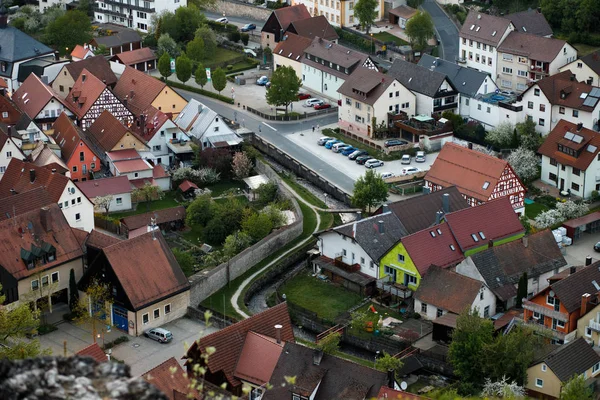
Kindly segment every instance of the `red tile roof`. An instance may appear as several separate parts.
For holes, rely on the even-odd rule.
[[[275,325],[282,325],[281,338],[282,342],[294,342],[294,335],[286,303],[282,303],[274,307],[234,324],[194,342],[187,351],[188,363],[200,362],[200,352],[204,353],[207,347],[213,347],[218,350],[208,358],[208,368],[213,375],[220,371],[224,374],[230,386],[237,387],[242,382],[234,376],[236,365],[243,349],[247,333],[251,331],[272,338],[276,337]]]
[[[86,132],[91,139],[105,152],[111,151],[115,147],[122,137],[128,133],[137,137],[140,141],[144,141],[120,121],[112,115],[109,111],[105,110],[91,125]]]
[[[41,209],[36,209],[19,215],[14,218],[0,222],[0,265],[17,280],[30,276],[42,271],[81,257],[83,253],[78,240],[57,204],[53,203]],[[44,264],[36,263],[35,268],[28,269],[26,263],[22,257],[36,248],[44,248],[44,244],[53,246],[56,251],[55,260]],[[48,224],[45,228],[42,220],[42,213],[46,213]]]
[[[190,180],[185,180],[180,184],[178,188],[184,193],[191,189],[198,189],[198,186],[192,182],[188,181]]]
[[[451,231],[448,224],[441,224],[423,230],[408,236],[402,238],[402,243],[419,272],[421,276],[425,275],[432,264],[443,268],[452,266],[458,263],[464,259],[462,252]]]
[[[440,152],[437,158],[425,176],[425,180],[444,187],[456,186],[462,194],[472,197],[481,201],[488,201],[505,168],[510,167],[505,160],[501,160],[495,157],[451,143],[446,143]]]
[[[122,241],[122,239],[116,237],[99,231],[97,229],[93,229],[88,235],[85,242],[86,246],[92,247],[98,249],[102,249],[106,247],[111,246]]]
[[[564,222],[563,225],[564,226],[575,228],[600,220],[600,211],[595,211],[597,212],[594,212],[578,218],[569,220]]]
[[[153,211],[147,213],[134,215],[122,218],[121,223],[126,226],[128,230],[132,230],[147,226],[150,222],[150,218],[156,218],[156,224],[160,224],[173,221],[181,220],[185,219],[186,213],[186,209],[182,206]]]
[[[573,74],[570,70],[566,70],[538,81],[524,92],[523,95],[529,91],[539,87],[551,104],[580,110],[588,112],[592,112],[596,106],[598,102],[593,102],[592,105],[584,105],[587,99],[587,95],[596,87],[583,82],[578,82]],[[586,96],[581,97],[585,92]]]
[[[53,203],[48,194],[43,187],[38,187],[23,193],[12,195],[6,197],[0,198],[0,221],[31,211]]]
[[[49,169],[45,167],[40,167],[28,162],[24,162],[15,158],[12,158],[0,183],[0,197],[6,197],[12,194],[11,189],[13,189],[17,194],[26,192],[39,187],[43,187],[47,192],[50,199],[57,203],[70,179],[65,176],[58,173],[54,173]],[[30,170],[35,170],[35,178],[34,182],[30,182]]]
[[[119,150],[108,152],[107,155],[110,159],[112,162],[124,160],[140,159],[141,157],[137,150],[135,149],[122,149],[124,150]]]
[[[567,165],[585,171],[590,165],[600,150],[600,135],[596,132],[587,128],[583,128],[577,131],[577,125],[571,122],[561,119],[552,131],[548,135],[538,150],[538,153],[554,159],[559,163],[563,165]],[[558,144],[574,149],[579,153],[578,157],[572,156],[558,150]],[[568,133],[575,134],[583,138],[579,144],[564,137]]]
[[[53,99],[61,103],[68,108],[67,104],[63,101],[51,87],[42,82],[38,76],[32,73],[27,78],[13,94],[12,99],[15,104],[32,119],[35,119],[48,103]]]
[[[498,52],[501,52],[516,55],[525,56],[529,58],[531,62],[537,61],[552,63],[566,43],[564,40],[543,37],[527,33],[514,31],[509,33],[502,43],[498,48]]]
[[[460,314],[468,307],[470,308],[479,295],[479,291],[483,284],[482,282],[459,274],[450,270],[432,266],[429,270],[427,274],[422,280],[415,294],[415,298],[426,304],[435,306],[456,314]]]
[[[144,139],[148,141],[154,137],[154,136],[160,129],[164,124],[164,123],[170,119],[170,116],[166,114],[152,106],[151,106],[143,112],[138,118],[137,123],[133,127],[134,131]],[[141,119],[143,118],[144,122],[145,123],[141,124]]]
[[[312,38],[303,37],[290,32],[286,33],[287,39],[279,42],[272,53],[301,63],[304,50],[310,46],[312,42]]]
[[[123,241],[103,249],[105,255],[122,287],[135,310],[146,307],[161,299],[190,289],[190,285],[164,238],[158,230],[135,238]],[[141,264],[145,268],[140,268]]]
[[[74,58],[84,59],[85,55],[92,50],[88,49],[90,48],[77,44],[71,53],[71,56]]]
[[[109,361],[107,356],[97,343],[93,343],[75,354],[77,355],[85,357],[90,357],[97,361],[97,362],[102,363]]]
[[[334,28],[329,23],[326,17],[322,15],[309,18],[292,21],[287,29],[300,36],[311,39],[317,36],[327,40],[337,40],[339,37]],[[286,32],[287,35],[290,32]]]
[[[130,179],[130,184],[135,188],[140,189],[147,185],[156,186],[158,186],[158,183],[152,178],[142,178],[138,179]]]
[[[158,164],[153,167],[153,179],[157,179],[169,177],[169,174],[167,173],[162,165],[163,164]]]
[[[13,125],[18,123],[21,118],[22,113],[21,111],[12,100],[5,96],[0,95],[0,117],[4,112],[8,112],[8,118],[0,118],[0,121],[9,125]],[[0,83],[4,83],[6,85],[5,79],[1,79]]]
[[[65,99],[65,102],[69,105],[71,110],[75,113],[78,118],[83,118],[107,87],[100,79],[94,76],[91,72],[84,68],[83,70],[73,85],[71,90]]]
[[[107,178],[90,180],[82,182],[75,182],[75,185],[90,199],[100,196],[114,195],[126,193],[131,193],[132,189],[127,176],[118,176]]]
[[[126,67],[123,73],[119,79],[114,89],[114,94],[122,101],[127,100],[127,107],[131,110],[134,115],[138,115],[150,107],[152,103],[160,93],[166,86],[165,83],[149,75],[130,67]]]
[[[190,385],[191,383],[186,373],[178,362],[173,356],[165,361],[142,375],[142,378],[153,385],[163,393],[166,395],[169,400],[175,400],[174,391],[187,394],[190,390]]]
[[[414,394],[407,392],[392,389],[386,386],[381,386],[379,393],[378,392],[377,400],[425,400],[426,398],[419,395]]]
[[[473,248],[487,245],[491,241],[498,241],[513,236],[525,233],[524,229],[508,198],[503,197],[478,206],[465,209],[451,213],[445,215],[445,219],[450,229],[461,249],[463,253]],[[477,239],[475,240],[472,235]]]
[[[57,144],[60,146],[62,159],[66,162],[69,162],[73,154],[78,147],[81,141],[83,141],[90,151],[93,151],[92,147],[87,144],[87,138],[66,114],[63,112],[56,120],[53,125],[54,132],[53,136]],[[97,158],[99,156],[94,153]]]
[[[300,20],[312,18],[304,4],[299,4],[297,5],[291,6],[278,9],[273,11],[273,13],[278,21],[281,29],[286,30],[290,23]]]
[[[121,174],[123,174],[138,171],[149,170],[153,168],[145,161],[141,159],[134,159],[132,160],[126,160],[113,162],[115,169]]]
[[[250,331],[246,334],[246,338],[234,372],[234,376],[242,380],[258,385],[263,385],[270,381],[271,377],[283,348],[283,343],[277,343],[276,339]]]
[[[122,52],[116,55],[113,59],[115,58],[119,60],[123,64],[127,66],[131,66],[135,67],[135,63],[136,64],[158,59],[151,49],[147,47],[142,47],[142,48],[130,51]]]

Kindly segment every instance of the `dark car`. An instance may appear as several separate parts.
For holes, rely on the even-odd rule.
[[[322,103],[324,104],[316,104],[314,105],[314,109],[318,110],[323,109],[327,109],[331,107],[331,105],[327,103]]]
[[[600,252],[600,242],[597,242],[594,246],[594,250],[598,252]]]
[[[387,140],[384,142],[384,146],[387,148],[388,147],[404,145],[408,144],[408,142],[404,140],[396,139],[389,139],[391,140]]]
[[[353,153],[352,153],[347,157],[351,160],[354,160],[359,157],[362,156],[368,155],[368,152],[363,150],[360,150]]]
[[[355,159],[356,163],[360,165],[364,165],[366,162],[367,161],[373,157],[366,155],[363,156],[360,156]]]
[[[242,32],[245,32],[252,31],[256,29],[256,25],[254,24],[247,24],[240,28],[241,33]]]
[[[311,95],[307,93],[301,93],[303,92],[299,93],[298,92],[297,98],[298,96],[298,100],[305,100],[311,98]]]

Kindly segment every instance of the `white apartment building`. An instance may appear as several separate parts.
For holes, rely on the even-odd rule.
[[[104,0],[100,1],[96,1],[94,7],[94,20],[105,23],[112,23],[139,30],[143,32],[147,32],[150,25],[152,15],[156,13],[158,14],[164,11],[169,11],[174,12],[178,7],[187,7],[187,0],[158,0],[154,1],[136,0]]]
[[[347,26],[350,27],[359,24],[358,18],[355,17],[354,12],[354,7],[358,0],[347,1],[331,0],[292,0],[292,5],[304,4],[312,16],[325,16],[331,25],[339,27]],[[378,0],[378,4],[376,8],[377,14],[376,21],[382,20],[384,13],[384,0]]]
[[[591,53],[564,66],[558,69],[561,72],[569,70],[576,76],[577,81],[582,82],[592,85],[600,86],[600,52]]]

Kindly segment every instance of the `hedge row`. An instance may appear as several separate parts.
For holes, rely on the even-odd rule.
[[[199,94],[219,100],[230,104],[234,104],[234,100],[229,97],[215,93],[202,89],[190,86],[176,82],[167,80],[167,83],[169,86],[185,90]]]

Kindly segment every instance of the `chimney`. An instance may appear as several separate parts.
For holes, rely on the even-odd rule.
[[[523,246],[526,248],[528,247],[528,238],[527,236],[523,236],[522,239]]]
[[[575,266],[571,266],[570,268],[569,275],[571,275],[575,273],[576,272],[576,268]],[[586,261],[587,263],[587,258]]]
[[[438,225],[441,223],[442,216],[445,214],[441,211],[437,211],[436,214],[435,224]]]
[[[134,97],[134,91],[132,90],[130,90],[129,97],[130,99]]]
[[[493,246],[493,242],[494,241],[490,240],[488,242],[488,248],[492,248]]]
[[[85,82],[87,77],[86,78],[86,74],[84,72],[82,75],[82,82]]]
[[[585,266],[588,266],[592,264],[592,257],[588,255],[587,257],[586,255]],[[572,268],[574,268],[573,266]]]
[[[323,357],[323,350],[315,349],[314,349],[313,354],[313,365],[319,366],[321,361]]]
[[[581,131],[583,127],[583,123],[578,123],[577,126],[577,130],[578,132]]]
[[[446,214],[450,212],[449,209],[449,195],[450,194],[446,193],[442,196],[442,202],[443,212]]]
[[[8,136],[10,137],[14,136],[12,135],[13,131],[13,127],[9,125],[7,129],[8,133]]]
[[[86,49],[88,48],[88,44],[86,43],[84,43],[83,48]]]
[[[143,137],[146,133],[146,122],[145,115],[143,114],[141,114],[139,119],[141,120],[139,122],[141,126],[141,133]]]
[[[470,141],[468,144],[468,149],[472,150],[473,149],[473,145]]]
[[[6,8],[3,3],[0,7],[0,29],[4,29],[7,27],[8,17],[8,13]]]
[[[59,61],[60,59],[59,52],[57,51],[54,52],[55,61]]]
[[[51,220],[50,209],[47,207],[42,207],[40,210],[40,221],[43,228],[45,232],[49,232],[51,229]]]
[[[591,295],[588,293],[586,293],[582,295],[581,301],[581,305],[580,316],[584,316],[587,312],[587,307],[591,299]]]
[[[385,233],[384,222],[383,220],[379,220],[377,224],[378,224],[378,232],[381,234]]]
[[[277,344],[281,344],[281,335],[282,325],[278,324],[274,326],[276,334],[276,338]]]
[[[123,104],[126,108],[127,107],[128,99],[128,95],[125,95],[124,99],[123,100]]]
[[[387,371],[387,375],[388,387],[392,389],[395,389],[395,373],[393,369],[388,369]]]
[[[36,174],[34,169],[30,169],[29,171],[30,179],[30,183],[33,183],[34,182],[36,178]]]
[[[382,207],[382,213],[385,213],[390,211],[390,210],[387,204],[384,204]]]

